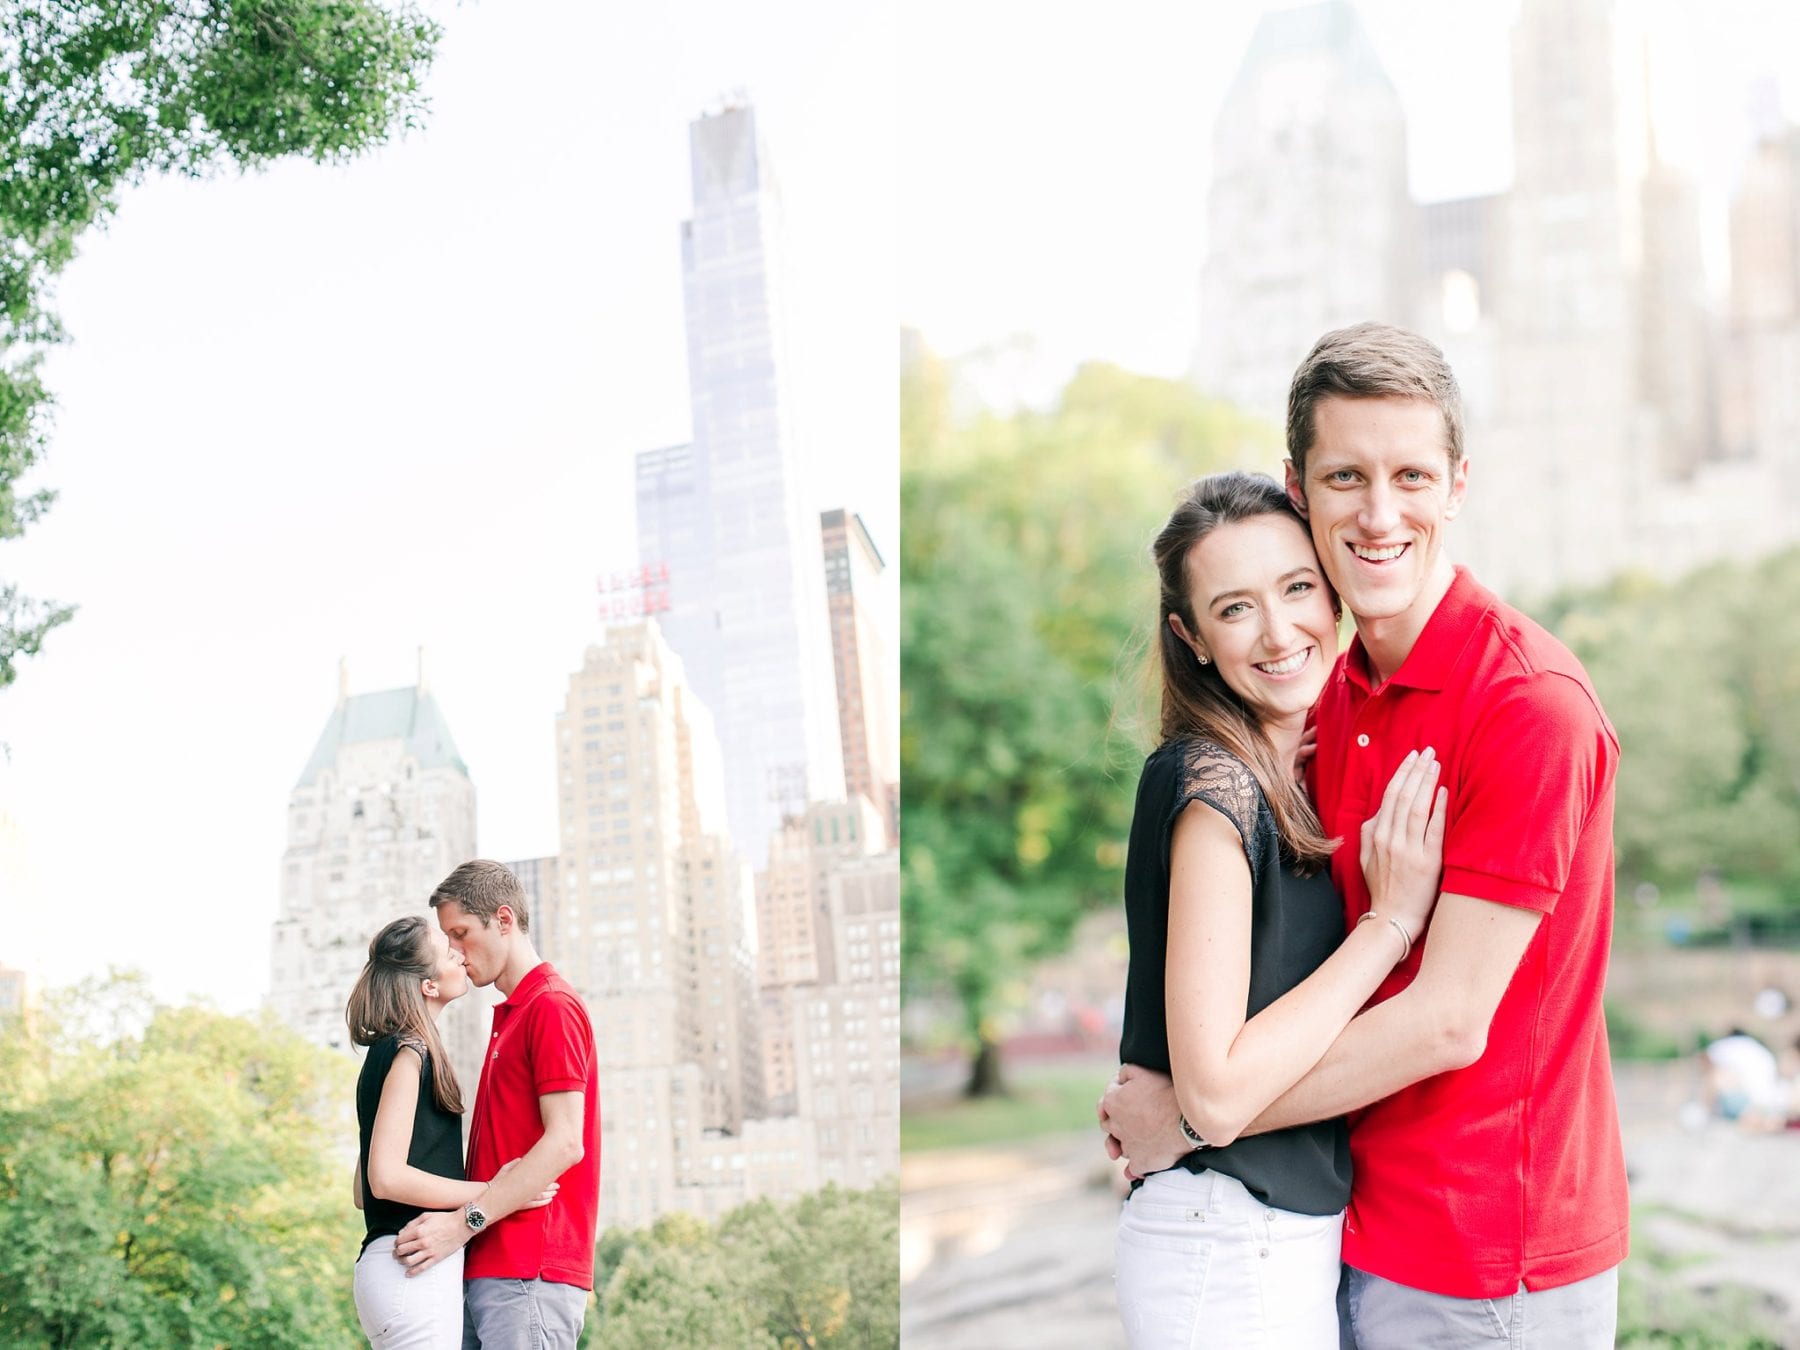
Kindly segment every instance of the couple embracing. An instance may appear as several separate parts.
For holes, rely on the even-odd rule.
[[[1100,1101],[1101,1126],[1134,1182],[1117,1230],[1117,1299],[1132,1347],[1197,1346],[1385,1350],[1501,1345],[1597,1350],[1614,1344],[1618,1268],[1627,1251],[1626,1181],[1601,1003],[1612,923],[1615,735],[1580,664],[1559,642],[1448,561],[1442,544],[1469,491],[1459,392],[1442,352],[1420,337],[1385,325],[1363,324],[1326,334],[1302,363],[1289,391],[1287,487],[1253,474],[1219,474],[1194,484],[1156,540],[1162,743],[1143,768],[1130,838],[1125,889],[1131,953],[1119,1076]],[[1357,635],[1338,658],[1339,604],[1351,612]]]
[[[420,914],[397,919],[377,933],[345,1013],[352,1040],[367,1047],[355,1095],[361,1144],[354,1186],[367,1230],[353,1281],[359,1321],[374,1350],[575,1350],[592,1285],[600,1174],[600,1123],[594,1038],[586,1009],[573,989],[534,951],[525,894],[512,872],[498,863],[477,859],[455,869],[429,898],[436,922]],[[439,1015],[471,987],[491,984],[506,996],[494,1010],[463,1163],[463,1095],[436,1029]]]

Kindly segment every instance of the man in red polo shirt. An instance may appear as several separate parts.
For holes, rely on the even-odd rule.
[[[1578,660],[1538,625],[1494,597],[1442,554],[1442,536],[1467,494],[1459,391],[1440,351],[1413,333],[1364,323],[1325,335],[1297,371],[1290,394],[1288,488],[1358,632],[1321,695],[1311,785],[1325,831],[1346,841],[1331,865],[1351,925],[1371,912],[1355,841],[1406,753],[1432,746],[1449,792],[1441,897],[1427,931],[1324,1058],[1257,1121],[1258,1131],[1349,1113],[1354,1175],[1343,1240],[1351,1327],[1360,1350],[1525,1342],[1579,1350],[1613,1345],[1618,1267],[1628,1248],[1626,1183],[1602,1008],[1613,906],[1612,824],[1618,741]],[[1102,1123],[1135,1172],[1156,1171],[1188,1152],[1167,1078],[1128,1065],[1101,1102]]]
[[[467,1178],[494,1182],[479,1200],[458,1211],[429,1211],[402,1229],[393,1252],[415,1275],[465,1243],[464,1350],[575,1350],[592,1285],[600,1180],[600,1122],[594,1037],[580,996],[536,953],[529,939],[526,897],[514,875],[501,864],[480,859],[462,864],[443,881],[429,900],[452,946],[463,954],[470,980],[480,986],[495,984],[507,997],[496,1006],[468,1139]],[[524,1189],[533,1177],[538,1191],[555,1179],[561,1188],[547,1208],[520,1208],[537,1192]],[[520,1159],[506,1176],[493,1181],[505,1159]]]

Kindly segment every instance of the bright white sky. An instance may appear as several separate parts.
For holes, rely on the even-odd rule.
[[[732,88],[752,96],[786,197],[800,400],[818,471],[817,504],[859,508],[891,564],[897,559],[894,366],[896,318],[950,354],[1026,333],[1055,377],[1090,356],[1169,376],[1186,370],[1194,335],[1213,119],[1261,10],[1275,6],[1124,0],[1102,9],[1065,0],[907,0],[902,23],[891,0],[681,1],[635,7],[548,0],[433,1],[448,30],[430,85],[436,106],[426,130],[344,170],[287,164],[255,178],[147,184],[64,275],[58,307],[74,338],[47,368],[62,403],[44,482],[63,497],[25,540],[0,547],[0,574],[83,609],[0,700],[0,961],[57,984],[120,962],[148,969],[159,993],[247,1009],[264,996],[287,795],[332,707],[340,653],[358,692],[411,683],[417,645],[431,649],[432,683],[479,789],[479,847],[492,857],[538,856],[555,848],[552,719],[584,645],[596,636],[594,575],[632,561],[631,454],[688,434],[677,229],[689,209],[686,123]],[[1366,25],[1408,112],[1414,195],[1433,200],[1504,188],[1510,178],[1508,34],[1518,0],[1360,0]],[[1800,9],[1771,0],[1621,0],[1663,18],[1657,56],[1665,149],[1703,174],[1716,212],[1741,152],[1747,79],[1778,60],[1790,116],[1800,89]]]
[[[940,353],[959,354],[1024,334],[1037,348],[1037,369],[1022,376],[1028,396],[1056,389],[1074,363],[1100,357],[1148,373],[1176,376],[1187,371],[1195,337],[1213,123],[1260,14],[1283,3],[1209,4],[1122,0],[1105,7],[1040,0],[923,0],[908,4],[901,34],[903,71],[935,69],[938,77],[909,91],[901,141],[901,318]],[[1502,190],[1511,182],[1510,35],[1519,0],[1357,0],[1357,9],[1407,113],[1412,187],[1416,199],[1437,200]],[[1783,76],[1790,117],[1800,114],[1800,7],[1777,0],[1617,0],[1650,30],[1659,133],[1667,158],[1698,171],[1709,194],[1716,267],[1725,190],[1741,159],[1749,82],[1766,67]]]
[[[73,338],[46,366],[59,403],[50,460],[32,481],[62,494],[48,518],[0,552],[0,575],[82,608],[0,700],[0,963],[58,985],[118,963],[144,968],[164,998],[201,994],[237,1011],[265,996],[288,794],[333,707],[341,654],[355,693],[413,683],[417,646],[430,649],[431,682],[478,788],[480,850],[502,859],[554,852],[553,718],[585,645],[597,638],[595,575],[634,562],[632,454],[689,435],[678,225],[690,212],[687,124],[732,89],[752,99],[786,202],[798,410],[813,441],[815,505],[859,509],[890,564],[897,559],[894,233],[895,18],[884,0],[622,6],[558,0],[428,4],[447,29],[428,87],[435,106],[425,129],[345,169],[286,163],[256,177],[147,183],[64,273],[56,306]]]

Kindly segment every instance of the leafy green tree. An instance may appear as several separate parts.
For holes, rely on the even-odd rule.
[[[863,1350],[897,1346],[899,1340],[898,1223],[899,1197],[897,1184],[890,1182],[862,1192],[830,1186],[783,1207],[760,1200],[728,1214],[719,1224],[719,1245],[733,1263],[757,1268],[763,1327],[783,1350],[834,1347]]]
[[[1181,488],[1196,475],[1239,464],[1275,469],[1277,435],[1184,386],[1096,364],[1080,369],[1052,410],[958,420],[952,414],[955,371],[916,345],[902,376],[902,679],[903,903],[908,979],[915,990],[939,989],[958,999],[972,1059],[969,1092],[987,1094],[1003,1087],[991,1017],[997,995],[1034,961],[1065,947],[1082,913],[1118,902],[1136,768],[1154,727],[1144,725],[1142,669],[1156,615],[1156,590],[1147,548]]]
[[[693,1345],[725,1345],[772,1350],[886,1350],[899,1344],[898,1187],[892,1182],[862,1192],[829,1187],[783,1206],[761,1199],[730,1212],[712,1229],[691,1215],[666,1215],[645,1231],[602,1235],[595,1257],[601,1311],[584,1328],[583,1345],[621,1344],[653,1350],[682,1350]]]
[[[342,1161],[331,1152],[351,1098],[354,1065],[309,1046],[271,1020],[228,1017],[206,1009],[155,1007],[138,977],[118,976],[79,987],[0,1035],[0,1066],[8,1084],[0,1115],[0,1223],[9,1237],[0,1247],[0,1323],[19,1350],[225,1345],[283,1350],[358,1342],[350,1288],[358,1234]]]
[[[1791,550],[1748,565],[1720,563],[1665,585],[1640,576],[1624,576],[1600,589],[1557,597],[1542,615],[1583,660],[1622,741],[1615,834],[1621,880],[1690,886],[1699,874],[1774,882],[1800,907],[1800,622],[1800,550]]]
[[[113,214],[125,190],[153,173],[198,176],[230,167],[249,169],[290,154],[322,161],[343,161],[417,123],[425,108],[420,85],[440,32],[410,1],[387,6],[366,0],[10,0],[0,13],[0,265],[0,541],[17,536],[42,515],[54,497],[48,489],[22,493],[21,481],[46,452],[51,397],[40,376],[43,350],[63,336],[47,301],[53,278],[72,260],[81,234]],[[0,584],[0,689],[15,679],[17,660],[35,654],[48,633],[72,615],[70,606],[29,600],[12,585]]]
[[[733,1265],[710,1229],[693,1215],[665,1215],[627,1249],[607,1284],[593,1344],[626,1344],[649,1350],[675,1350],[694,1345],[731,1345],[753,1350],[776,1350],[778,1343],[759,1325],[755,1269]]]
[[[1670,664],[1686,635],[1703,644],[1720,640],[1732,616],[1727,612],[1681,614],[1667,589],[1644,578],[1626,576],[1592,597],[1559,621],[1560,634],[1583,661],[1625,746],[1617,789],[1615,840],[1621,874],[1630,879],[1691,877],[1709,862],[1719,803],[1728,798],[1740,774],[1746,749],[1742,719],[1728,682],[1712,673]],[[1679,699],[1684,714],[1669,717],[1670,700]]]

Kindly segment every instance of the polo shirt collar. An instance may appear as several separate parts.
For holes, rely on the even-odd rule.
[[[1482,618],[1493,606],[1496,598],[1472,578],[1466,567],[1455,566],[1453,580],[1402,664],[1387,682],[1430,692],[1444,689],[1457,661]],[[1366,695],[1374,686],[1368,657],[1359,634],[1354,637],[1343,661],[1346,678]]]
[[[540,961],[538,965],[534,966],[500,1005],[495,1006],[510,1008],[522,1007],[546,987],[554,972],[548,961]]]

